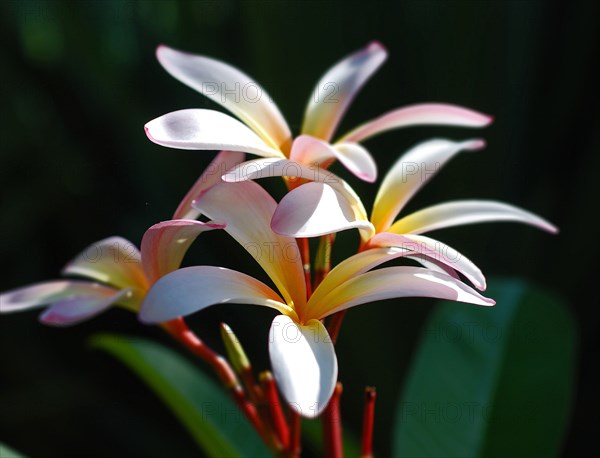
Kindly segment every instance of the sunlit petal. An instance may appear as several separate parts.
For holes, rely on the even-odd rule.
[[[392,129],[418,125],[443,125],[463,127],[484,127],[492,122],[492,117],[469,109],[454,105],[430,103],[407,106],[394,110],[361,125],[342,137],[340,141],[362,142],[366,139]]]
[[[276,176],[283,176],[300,178],[306,180],[324,183],[330,186],[334,189],[350,203],[354,213],[354,217],[356,221],[369,221],[363,204],[352,188],[342,179],[329,171],[316,167],[312,167],[290,160],[266,159],[256,159],[258,160],[247,161],[235,167],[222,177],[224,181],[232,182],[236,182]],[[372,226],[369,226],[369,230],[360,231],[363,238],[367,238],[373,235]]]
[[[213,223],[205,223],[194,220],[170,220],[153,225],[144,234],[141,245],[141,253],[143,268],[149,283],[153,283],[166,274],[179,268],[185,254],[192,243],[201,232],[217,229],[223,229],[226,225]]]
[[[187,109],[168,113],[149,122],[145,126],[146,134],[151,141],[160,145],[173,148],[189,150],[227,150],[251,153],[266,157],[285,157],[280,151],[271,147],[248,127],[232,117],[218,111],[203,109]]]
[[[273,281],[288,303],[301,307],[306,303],[306,294],[303,268],[296,239],[274,233],[269,226],[277,204],[271,196],[257,183],[249,181],[238,183],[221,183],[208,190],[194,203],[194,207],[209,218],[226,224],[225,230],[253,256]]]
[[[290,406],[305,417],[312,418],[317,416],[323,411],[332,395],[336,384],[338,371],[337,360],[333,344],[323,324],[317,320],[311,320],[304,325],[297,324],[289,316],[279,315],[272,321],[269,340],[269,350],[272,367],[279,388]]]
[[[84,250],[62,270],[62,274],[82,276],[121,288],[136,287],[143,289],[147,289],[147,281],[142,270],[140,253],[137,247],[129,241],[120,237],[109,237],[91,245]]]
[[[366,47],[348,56],[330,68],[319,81],[314,89],[306,109],[302,130],[302,134],[308,134],[329,141],[346,110],[362,86],[386,59],[387,54],[381,43],[373,42]]]
[[[371,220],[378,232],[382,232],[389,228],[398,214],[404,206],[437,172],[445,163],[462,150],[476,150],[485,146],[484,142],[478,139],[461,142],[457,142],[441,139],[434,139],[419,144],[411,149],[398,160],[386,175],[377,194],[374,204]]]
[[[376,165],[372,157],[368,151],[360,145],[353,143],[345,143],[333,145],[309,135],[301,135],[294,140],[290,156],[290,160],[299,162],[306,165],[314,165],[318,167],[325,168],[335,159],[339,160],[351,173],[364,180],[370,182],[375,182],[377,175],[377,170]]]
[[[271,227],[275,232],[295,237],[313,237],[349,229],[356,228],[372,232],[372,226],[370,222],[364,219],[357,219],[354,211],[348,200],[328,185],[318,182],[309,182],[287,193],[280,202],[273,216]]]
[[[558,228],[539,216],[517,207],[500,202],[484,200],[466,200],[462,201],[453,201],[431,206],[406,216],[393,224],[389,231],[402,234],[410,233],[417,234],[454,226],[487,222],[519,222],[530,225],[551,233],[558,233]]]
[[[110,295],[103,294],[93,295],[78,295],[65,298],[54,303],[43,312],[40,316],[40,321],[46,325],[59,326],[67,326],[74,325],[91,318],[101,313],[121,300],[131,297],[132,293],[131,289],[124,289],[119,291],[114,292]]]
[[[461,273],[480,290],[486,290],[486,281],[484,276],[480,269],[471,261],[465,256],[449,246],[443,243],[428,237],[412,234],[406,234],[402,235],[387,232],[383,232],[374,236],[369,242],[369,246],[388,246],[401,247],[412,251],[425,258],[442,263],[455,270]]]
[[[398,267],[389,267],[368,272],[355,277],[336,288],[323,298],[314,310],[319,312],[318,317],[323,318],[336,312],[365,303],[381,300],[404,297],[427,297],[452,300],[480,305],[492,305],[496,302],[483,296],[476,291],[460,281],[447,275],[419,267],[402,266]]]
[[[220,303],[237,303],[266,306],[295,316],[293,310],[283,302],[277,294],[265,284],[245,274],[225,268],[210,266],[194,266],[176,270],[158,280],[149,291],[142,304],[139,315],[140,320],[145,323],[157,323],[164,322],[199,311],[212,305]]]
[[[192,203],[202,192],[218,183],[222,182],[221,176],[236,165],[244,161],[246,155],[242,152],[230,151],[221,151],[207,167],[180,203],[173,216],[173,219],[197,219],[199,215],[198,211],[192,207]]]
[[[79,297],[83,296],[107,298],[112,296],[119,291],[116,289],[87,281],[56,280],[27,286],[4,292],[0,296],[0,313],[7,313],[16,312],[40,307],[46,305],[71,297]]]
[[[203,94],[215,102],[220,104],[242,120],[274,148],[280,149],[290,142],[291,134],[286,122],[273,100],[265,90],[251,78],[239,70],[221,61],[202,56],[185,53],[162,45],[157,48],[156,54],[160,63],[169,73],[180,81]]]

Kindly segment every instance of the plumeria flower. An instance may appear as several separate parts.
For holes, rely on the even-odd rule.
[[[482,305],[493,305],[494,301],[483,296],[454,277],[425,268],[404,266],[388,267],[372,270],[387,261],[404,256],[414,256],[414,251],[401,248],[377,248],[352,256],[336,266],[324,279],[311,296],[307,297],[304,274],[297,243],[294,238],[274,233],[269,226],[278,203],[260,186],[252,180],[238,183],[224,183],[216,185],[203,193],[194,205],[202,214],[213,220],[223,221],[226,225],[224,229],[253,256],[273,282],[275,289],[246,274],[225,268],[212,266],[196,266],[179,269],[159,279],[145,296],[140,312],[140,319],[147,323],[159,323],[196,312],[218,303],[242,303],[270,307],[279,312],[270,326],[269,349],[272,368],[279,387],[288,403],[306,417],[315,417],[323,411],[332,395],[337,379],[337,361],[333,344],[321,320],[336,312],[365,303],[385,299],[412,296],[441,298]]]
[[[376,164],[369,153],[360,143],[387,130],[417,125],[447,125],[467,127],[482,127],[492,122],[489,116],[454,105],[433,103],[413,105],[393,110],[354,129],[332,142],[332,138],[343,116],[354,98],[363,85],[387,58],[387,52],[379,42],[373,42],[364,48],[348,56],[329,69],[316,85],[307,105],[300,135],[294,139],[285,119],[266,91],[250,77],[239,70],[223,62],[203,56],[184,53],[165,46],[158,46],[157,59],[172,76],[226,108],[242,122],[221,112],[204,109],[187,109],[169,113],[147,123],[145,129],[148,136],[155,143],[172,148],[196,150],[226,150],[246,152],[269,158],[289,159],[304,164],[317,164],[324,169],[337,159],[349,170],[361,179],[371,182],[376,180],[377,173]]]
[[[221,174],[244,160],[244,153],[223,151],[217,155],[181,202],[173,216],[174,220],[162,222],[153,226],[143,235],[140,252],[132,242],[120,237],[111,237],[100,241],[86,248],[62,270],[62,275],[84,277],[88,280],[57,280],[35,284],[0,294],[0,313],[8,313],[37,308],[49,305],[39,318],[42,322],[49,325],[62,326],[73,325],[93,317],[115,304],[137,313],[142,300],[152,284],[162,276],[178,268],[188,248],[201,232],[225,227],[220,224],[194,221],[200,214],[192,205],[192,196],[197,196],[221,180]]]
[[[223,225],[192,220],[173,220],[159,223],[151,227],[144,235],[140,251],[129,240],[119,237],[111,237],[100,241],[86,248],[61,271],[63,275],[83,277],[87,280],[57,280],[40,283],[5,292],[0,295],[0,313],[8,313],[27,310],[49,305],[40,317],[41,323],[57,326],[73,325],[94,317],[115,304],[137,313],[145,295],[152,285],[162,276],[178,268],[188,248],[200,233],[215,229],[223,229]]]
[[[447,202],[429,207],[395,220],[405,205],[441,168],[444,164],[461,151],[472,151],[480,149],[485,145],[482,140],[476,139],[459,142],[442,139],[434,139],[419,144],[407,152],[395,163],[382,182],[369,219],[363,204],[347,183],[329,171],[317,169],[285,160],[259,159],[239,164],[222,177],[226,181],[235,182],[290,173],[309,182],[287,193],[280,202],[273,216],[272,227],[275,232],[292,237],[313,237],[358,227],[362,236],[362,249],[393,246],[407,248],[419,253],[429,268],[437,267],[451,275],[456,271],[460,272],[480,290],[486,290],[485,279],[479,268],[464,255],[437,240],[421,235],[430,231],[460,225],[496,221],[513,221],[528,224],[552,233],[557,232],[557,228],[547,221],[532,213],[508,204],[487,200],[463,200]]]

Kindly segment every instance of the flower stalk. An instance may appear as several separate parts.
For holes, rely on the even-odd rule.
[[[340,412],[340,399],[343,388],[341,383],[337,382],[334,392],[328,405],[323,414],[322,420],[324,440],[325,456],[328,458],[343,458],[342,430],[342,422]]]
[[[376,395],[376,389],[373,387],[366,387],[365,394],[362,437],[361,452],[361,458],[372,458],[373,456],[372,448],[373,444],[374,422],[374,415]]]

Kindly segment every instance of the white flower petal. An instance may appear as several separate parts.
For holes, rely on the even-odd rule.
[[[348,56],[329,69],[319,81],[314,89],[306,109],[304,120],[301,132],[324,140],[329,141],[346,110],[362,86],[386,59],[387,54],[381,43],[373,42],[366,47]]]
[[[318,304],[312,304],[311,316],[316,315],[321,319],[339,311],[365,303],[388,299],[406,297],[426,297],[444,299],[481,305],[492,305],[496,302],[483,296],[476,291],[460,281],[447,275],[419,267],[399,266],[401,267],[390,267],[368,272],[355,277],[337,287],[320,300]]]
[[[551,233],[557,233],[558,229],[546,220],[532,213],[517,207],[502,202],[483,200],[465,200],[461,201],[453,201],[431,206],[406,216],[395,222],[388,231],[401,234],[418,234],[453,226],[487,222],[519,222],[530,225]]]
[[[371,220],[378,232],[383,232],[389,228],[398,214],[407,202],[433,177],[443,165],[459,152],[463,150],[476,150],[485,146],[484,142],[478,139],[461,142],[457,142],[441,139],[433,139],[417,145],[404,154],[394,165],[386,175],[375,198]]]
[[[305,180],[324,183],[330,186],[348,201],[354,212],[354,219],[357,221],[365,222],[361,235],[365,240],[372,236],[374,233],[371,223],[367,224],[368,220],[365,208],[360,199],[351,187],[342,179],[329,171],[316,167],[310,167],[301,163],[283,159],[256,159],[258,160],[247,161],[235,167],[223,176],[223,180],[229,182],[236,182],[276,176],[280,176],[301,178]]]
[[[186,53],[162,45],[157,48],[156,55],[161,64],[169,73],[180,81],[220,104],[243,121],[274,148],[281,149],[289,146],[291,134],[286,122],[276,105],[266,91],[250,77],[239,70],[223,62],[203,56]]]
[[[139,315],[140,320],[145,323],[159,323],[169,321],[180,316],[185,316],[218,303],[238,303],[267,306],[275,309],[282,313],[289,313],[294,317],[294,313],[273,290],[261,282],[245,274],[225,268],[210,266],[194,266],[177,270],[163,277],[156,282],[147,294],[142,304]]]
[[[336,159],[353,174],[359,178],[369,182],[375,182],[377,175],[377,167],[370,153],[363,147],[355,143],[345,143],[332,145],[324,141],[308,135],[301,135],[294,140],[290,156],[290,160],[299,162],[306,165],[320,167],[325,169]]]
[[[465,256],[446,244],[431,238],[419,235],[411,234],[406,234],[402,235],[388,232],[384,232],[376,235],[368,241],[370,246],[388,246],[399,247],[410,250],[418,254],[416,258],[441,263],[452,269],[461,273],[480,290],[486,290],[486,281],[484,276],[480,269],[471,261]]]
[[[306,303],[306,294],[304,274],[299,248],[295,239],[274,233],[269,226],[277,204],[267,191],[255,182],[242,182],[240,183],[221,183],[208,190],[194,203],[194,207],[211,219],[226,224],[224,230],[252,255],[270,277],[287,302],[301,308]]]
[[[141,264],[141,256],[139,250],[132,242],[120,237],[110,237],[97,242],[89,246],[61,270],[63,275],[75,275],[82,276],[121,288],[133,287],[145,290],[148,286]]]
[[[132,290],[128,288],[119,291],[115,291],[110,295],[103,294],[93,295],[78,295],[64,298],[54,303],[43,312],[40,316],[40,321],[47,325],[64,327],[74,325],[87,320],[96,316],[123,299],[131,298],[132,294]]]
[[[194,220],[184,220],[179,219],[162,222],[154,225],[145,232],[141,245],[142,261],[145,275],[151,285],[161,277],[179,268],[185,254],[193,242],[202,232],[217,229],[223,229],[226,225],[213,223],[205,223]]]
[[[58,280],[30,285],[4,292],[0,296],[0,313],[11,313],[36,308],[62,300],[67,298],[88,296],[93,297],[110,297],[117,293],[117,289],[86,281]]]
[[[391,129],[420,125],[443,125],[463,127],[483,127],[492,122],[493,118],[489,116],[460,106],[445,104],[430,103],[407,106],[394,110],[361,125],[342,137],[339,141],[361,142],[366,139]]]
[[[232,117],[214,110],[198,109],[186,109],[165,114],[149,122],[145,126],[146,134],[151,141],[160,145],[177,149],[194,150],[225,150],[245,152],[267,157],[285,157],[280,151],[269,146],[255,133],[245,125]]]
[[[289,316],[279,315],[272,322],[269,338],[269,350],[272,367],[278,386],[287,402],[304,417],[313,418],[321,414],[327,405],[333,393],[337,379],[338,372],[337,361],[333,344],[323,324],[317,320],[312,320],[304,325],[297,324]]]
[[[271,226],[275,232],[295,237],[313,237],[349,229],[356,228],[371,232],[373,227],[368,220],[358,219],[350,203],[340,194],[331,187],[323,183],[315,182],[309,182],[287,193],[282,199],[273,215]]]
[[[221,176],[238,164],[243,162],[245,158],[245,154],[241,152],[229,151],[221,151],[207,167],[180,203],[173,216],[173,219],[197,219],[200,214],[198,210],[192,207],[193,200],[199,197],[202,192],[221,182]]]

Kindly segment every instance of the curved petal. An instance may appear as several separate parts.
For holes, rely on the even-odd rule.
[[[369,242],[369,246],[392,246],[404,248],[417,253],[425,258],[442,263],[455,270],[461,273],[478,289],[482,291],[486,289],[486,281],[484,276],[480,269],[471,261],[466,257],[451,247],[436,240],[423,236],[411,234],[402,235],[386,232],[375,235]]]
[[[192,243],[202,232],[217,229],[223,229],[225,224],[205,223],[194,220],[170,220],[153,225],[144,234],[141,245],[141,255],[143,268],[147,279],[151,285],[161,277],[179,268],[185,254]]]
[[[301,132],[329,141],[346,110],[362,86],[387,58],[387,52],[379,42],[373,42],[364,48],[348,56],[330,68],[319,81],[314,89],[306,109],[304,120]]]
[[[134,244],[122,237],[110,237],[95,243],[85,249],[62,270],[62,275],[76,275],[91,278],[104,283],[116,286],[120,288],[135,287],[145,290],[149,286],[142,270],[140,252]]]
[[[145,124],[145,133],[151,141],[160,145],[177,149],[194,150],[226,150],[246,152],[266,157],[285,157],[281,152],[268,145],[256,134],[250,129],[239,121],[232,117],[214,110],[200,109],[186,109],[165,114]]]
[[[163,277],[156,282],[147,294],[140,309],[139,318],[143,323],[159,323],[169,321],[180,316],[185,316],[218,303],[238,303],[267,306],[275,309],[284,314],[290,314],[295,317],[293,310],[283,302],[281,298],[265,284],[245,274],[225,268],[210,266],[194,266],[177,270]]]
[[[0,313],[11,313],[36,308],[62,300],[73,297],[93,297],[106,298],[111,297],[119,291],[116,289],[87,281],[58,280],[30,285],[5,292],[0,295]]]
[[[418,234],[439,229],[460,225],[488,222],[497,222],[508,221],[519,222],[530,225],[551,233],[558,233],[558,228],[539,216],[517,207],[502,202],[483,200],[466,200],[462,201],[453,201],[431,206],[406,216],[392,225],[389,231],[400,234]]]
[[[359,178],[369,182],[375,182],[377,175],[377,167],[372,157],[368,151],[360,145],[353,143],[345,143],[333,145],[308,135],[301,135],[294,140],[290,156],[290,160],[299,162],[306,165],[316,165],[317,167],[326,168],[333,160],[337,159],[352,173]]]
[[[109,295],[102,294],[96,295],[74,296],[62,299],[54,303],[43,312],[40,316],[40,321],[46,325],[59,326],[67,326],[74,325],[92,318],[101,313],[122,299],[132,297],[132,289],[124,289]]]
[[[366,139],[392,129],[420,125],[445,125],[463,127],[484,127],[492,122],[493,117],[459,106],[447,104],[430,103],[407,106],[394,110],[361,125],[342,137],[339,141],[361,142]]]
[[[463,150],[477,150],[485,147],[485,142],[479,139],[457,142],[441,139],[433,139],[417,145],[404,154],[394,165],[386,175],[375,198],[371,220],[378,232],[382,232],[389,228],[398,214],[407,202],[433,177],[442,166],[459,152]]]
[[[223,106],[249,126],[271,146],[277,149],[285,148],[291,141],[291,134],[286,122],[276,105],[266,91],[257,83],[247,75],[235,68],[223,62],[203,56],[186,53],[161,45],[156,50],[157,58],[163,67],[175,78]]]
[[[269,350],[272,367],[277,384],[290,406],[303,416],[309,418],[313,418],[321,414],[328,403],[333,393],[337,379],[338,371],[337,360],[333,344],[323,324],[317,320],[312,320],[303,325],[299,325],[288,316],[278,315],[272,322],[269,339]]]
[[[368,221],[366,211],[360,199],[349,185],[343,180],[334,174],[326,170],[316,167],[312,167],[296,162],[289,160],[263,159],[258,159],[241,163],[223,176],[223,180],[229,182],[237,182],[275,176],[283,176],[300,178],[306,180],[324,183],[330,186],[348,201],[354,213],[354,219],[357,221]],[[363,230],[361,230],[361,234],[364,239],[371,237],[374,233],[372,226],[366,223]],[[287,235],[294,236],[294,234],[288,234]]]
[[[199,215],[198,211],[192,207],[192,203],[202,192],[218,183],[222,182],[221,176],[238,164],[244,161],[246,155],[242,152],[230,151],[221,151],[207,167],[180,203],[173,216],[173,219],[197,219]]]
[[[224,230],[243,246],[257,261],[273,281],[287,302],[295,307],[303,307],[306,301],[306,291],[302,263],[296,239],[276,234],[271,230],[270,223],[277,204],[269,194],[258,184],[250,181],[238,183],[221,183],[208,190],[194,203],[194,207],[209,218],[226,224]]]
[[[400,266],[380,269],[362,274],[344,283],[324,297],[315,308],[321,319],[339,311],[365,303],[388,299],[404,297],[426,297],[444,299],[481,305],[494,305],[495,301],[485,297],[462,282],[444,274],[419,267]]]
[[[373,227],[369,221],[362,219],[357,219],[351,204],[340,194],[331,187],[323,183],[315,182],[308,182],[289,192],[283,197],[273,215],[271,226],[275,232],[295,237],[313,237],[338,232],[344,230],[355,228],[371,232]]]

